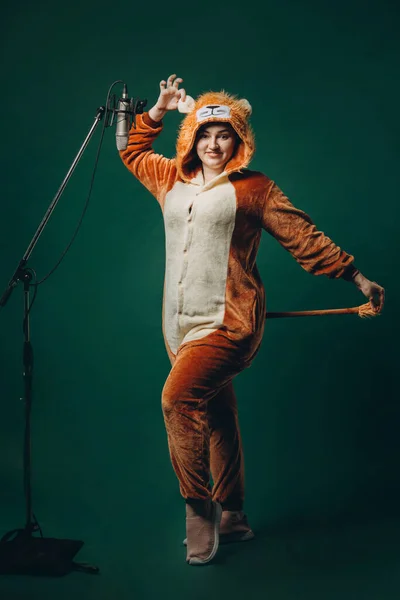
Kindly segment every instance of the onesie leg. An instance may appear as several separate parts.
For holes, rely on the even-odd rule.
[[[213,482],[212,499],[222,505],[223,510],[238,511],[243,510],[244,496],[244,464],[243,451],[238,419],[237,403],[232,381],[209,401],[208,420],[210,432],[210,465]]]
[[[179,350],[163,389],[162,398],[162,406],[171,460],[174,469],[179,481],[181,495],[186,499],[194,499],[205,500],[211,497],[210,470],[210,449],[209,402],[246,366],[237,347],[222,336],[210,334],[204,342],[183,345]],[[236,446],[236,457],[227,473],[222,473],[224,458],[216,461],[216,477],[221,491],[225,482],[231,490],[231,480],[238,466],[237,461],[241,462],[239,446],[239,441],[233,433],[233,441]],[[236,475],[237,482],[232,489],[239,490],[241,475]],[[229,416],[229,427],[235,429],[235,420]],[[231,395],[228,404],[233,400]]]

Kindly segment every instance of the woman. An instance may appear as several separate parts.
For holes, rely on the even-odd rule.
[[[127,149],[120,153],[123,162],[158,200],[164,217],[166,242],[166,265],[163,305],[163,331],[166,347],[172,366],[162,393],[162,405],[171,460],[186,504],[187,562],[192,565],[206,564],[215,556],[219,542],[251,539],[253,535],[243,511],[244,491],[244,464],[233,378],[250,365],[260,346],[264,329],[266,308],[264,290],[255,261],[262,229],[274,236],[308,272],[352,281],[370,301],[376,313],[383,309],[384,288],[365,278],[353,265],[353,257],[342,250],[316,228],[306,213],[294,207],[274,182],[261,173],[246,169],[254,153],[254,136],[248,121],[251,111],[249,103],[222,92],[203,94],[194,102],[179,85],[184,81],[172,74],[167,81],[161,81],[159,98],[149,112],[137,116],[137,127],[131,129]],[[187,113],[179,132],[176,157],[170,160],[153,152],[152,143],[161,131],[164,115],[178,108]]]

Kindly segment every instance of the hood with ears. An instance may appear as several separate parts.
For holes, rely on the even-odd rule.
[[[179,175],[185,181],[190,181],[198,170],[200,162],[194,147],[197,132],[204,124],[215,122],[229,122],[239,137],[239,144],[234,154],[227,164],[225,170],[228,174],[245,168],[249,163],[255,150],[254,134],[248,120],[252,110],[249,102],[245,99],[240,99],[223,91],[219,92],[208,92],[199,96],[195,102],[193,109],[183,120],[180,127],[176,148],[176,163]]]

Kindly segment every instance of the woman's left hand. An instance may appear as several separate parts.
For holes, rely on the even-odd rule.
[[[359,272],[354,279],[354,282],[360,291],[369,299],[372,309],[377,313],[381,312],[384,304],[385,298],[385,292],[384,288],[375,282],[371,281],[366,278]]]

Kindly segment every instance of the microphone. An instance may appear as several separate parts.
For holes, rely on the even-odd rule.
[[[130,113],[128,112],[130,109],[130,101],[128,97],[127,85],[124,84],[122,95],[119,101],[118,106],[117,112],[116,135],[116,144],[118,151],[127,149],[130,126]]]

